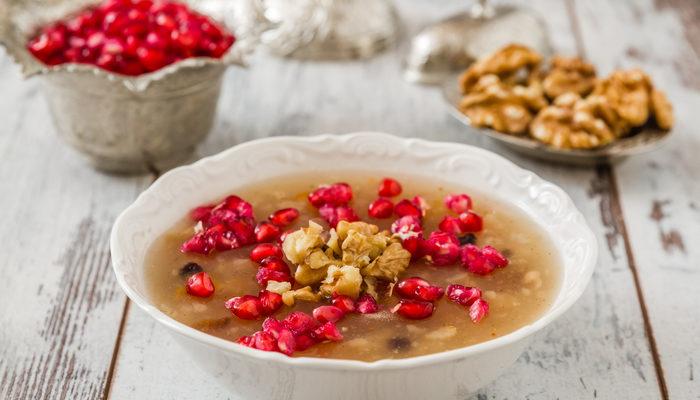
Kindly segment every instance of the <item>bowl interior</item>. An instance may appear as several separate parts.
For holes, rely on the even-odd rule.
[[[391,135],[369,132],[337,136],[331,135],[308,137],[279,137],[257,140],[240,145],[186,167],[180,167],[164,175],[139,197],[118,219],[113,229],[111,246],[114,270],[120,283],[131,299],[162,322],[166,316],[152,306],[144,282],[144,259],[149,246],[156,238],[195,206],[229,194],[238,187],[276,176],[319,170],[358,171],[375,171],[432,177],[495,196],[523,211],[550,233],[552,241],[559,252],[564,267],[561,289],[549,311],[535,322],[512,333],[485,343],[514,341],[543,327],[567,308],[581,295],[592,273],[597,255],[597,241],[568,196],[558,187],[490,152],[466,145],[399,138]],[[180,327],[181,333],[207,336],[193,329]],[[484,343],[450,352],[477,351]],[[406,360],[382,360],[386,362],[402,363]],[[179,324],[170,319],[170,326]]]

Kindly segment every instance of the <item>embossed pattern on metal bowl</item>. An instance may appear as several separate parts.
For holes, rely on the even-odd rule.
[[[659,148],[667,138],[671,135],[672,131],[666,131],[651,125],[644,126],[637,132],[630,136],[617,140],[606,146],[590,150],[580,149],[561,149],[550,146],[528,136],[516,136],[500,132],[492,129],[472,126],[469,118],[460,111],[458,105],[462,95],[455,75],[444,81],[442,85],[442,93],[451,115],[468,127],[467,131],[486,135],[497,142],[521,154],[535,158],[563,164],[589,166],[620,161],[627,157],[648,152]]]

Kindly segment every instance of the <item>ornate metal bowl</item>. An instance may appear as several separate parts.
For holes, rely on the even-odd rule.
[[[6,0],[0,7],[0,42],[19,65],[25,78],[36,76],[42,80],[42,88],[58,133],[65,141],[84,154],[96,168],[112,172],[127,173],[143,172],[153,168],[166,169],[186,161],[211,129],[214,120],[223,74],[229,65],[244,65],[244,56],[251,52],[256,40],[249,33],[256,17],[242,3],[223,0],[192,0],[186,1],[193,8],[213,17],[229,28],[237,37],[237,41],[221,59],[201,58],[186,59],[167,66],[157,71],[133,77],[112,73],[91,65],[70,63],[49,67],[36,60],[25,48],[27,40],[40,26],[73,13],[96,1],[92,0],[48,0],[28,2],[19,0]]]
[[[654,126],[644,126],[632,135],[615,141],[606,146],[590,150],[578,149],[562,149],[553,147],[526,136],[516,136],[504,133],[491,129],[472,126],[470,119],[459,110],[458,104],[462,97],[456,76],[443,81],[442,92],[450,114],[469,128],[468,132],[486,135],[500,144],[521,154],[535,158],[564,164],[588,166],[622,161],[626,157],[651,151],[661,146],[664,140],[670,136],[672,131],[665,131]]]

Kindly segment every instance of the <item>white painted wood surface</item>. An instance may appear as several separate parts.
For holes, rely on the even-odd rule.
[[[700,399],[700,384],[692,369],[700,363],[700,326],[696,304],[700,302],[699,251],[693,246],[700,233],[699,139],[693,123],[700,122],[699,33],[696,27],[700,6],[690,0],[605,2],[536,0],[527,3],[545,16],[556,50],[570,54],[583,53],[605,72],[613,68],[640,65],[651,72],[659,86],[668,90],[677,109],[678,128],[667,148],[611,168],[573,169],[527,160],[501,149],[483,137],[472,135],[448,116],[439,93],[432,88],[410,85],[400,79],[401,55],[406,51],[406,39],[398,48],[366,62],[314,64],[257,55],[249,71],[231,70],[226,77],[217,126],[199,153],[209,155],[246,140],[273,135],[380,130],[399,135],[472,143],[492,149],[563,187],[572,196],[600,239],[601,255],[596,275],[582,299],[570,312],[538,336],[514,368],[470,399],[619,399]],[[113,219],[153,177],[127,178],[105,176],[88,169],[78,155],[57,140],[36,81],[22,82],[15,67],[3,56],[0,60],[0,190],[0,235],[4,256],[0,268],[0,399],[200,399],[229,399],[226,392],[193,366],[160,325],[126,302],[109,271],[107,233]],[[463,8],[463,0],[397,0],[408,36],[422,26]]]

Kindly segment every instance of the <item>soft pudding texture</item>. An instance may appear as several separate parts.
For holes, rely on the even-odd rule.
[[[448,300],[446,296],[437,301],[434,315],[422,320],[410,320],[389,311],[400,300],[396,295],[379,298],[380,311],[374,314],[349,314],[337,324],[344,338],[341,342],[321,343],[303,351],[297,351],[294,356],[320,357],[368,361],[418,356],[460,348],[489,340],[507,334],[533,322],[550,307],[559,289],[561,269],[559,256],[544,231],[524,213],[500,201],[467,188],[423,178],[392,175],[403,184],[403,193],[394,200],[421,195],[430,205],[423,226],[426,234],[436,229],[443,216],[451,214],[443,203],[443,198],[450,193],[468,193],[474,201],[474,210],[484,218],[484,229],[476,234],[478,246],[490,245],[502,251],[511,260],[509,265],[485,276],[469,273],[461,265],[435,266],[424,260],[413,261],[400,278],[419,276],[443,288],[450,284],[480,287],[490,307],[488,315],[478,323],[471,322],[467,309]],[[256,295],[260,289],[254,277],[259,266],[248,258],[253,246],[207,255],[180,252],[180,245],[192,236],[194,221],[186,217],[157,239],[150,248],[146,262],[147,284],[154,304],[171,317],[198,330],[232,341],[261,329],[261,320],[241,320],[223,306],[229,298],[246,294]],[[306,227],[310,218],[319,221],[318,211],[307,202],[307,194],[322,183],[347,182],[353,187],[354,197],[351,203],[362,220],[387,230],[396,218],[372,219],[367,216],[367,205],[377,198],[377,188],[382,176],[353,173],[320,173],[283,177],[230,191],[253,204],[256,218],[261,221],[277,209],[296,207],[302,215],[287,229]],[[192,296],[185,291],[185,278],[179,272],[187,262],[196,262],[211,276],[216,288],[215,294],[205,299]],[[280,320],[291,311],[310,312],[321,303],[298,301],[293,307],[283,306],[274,316]]]

